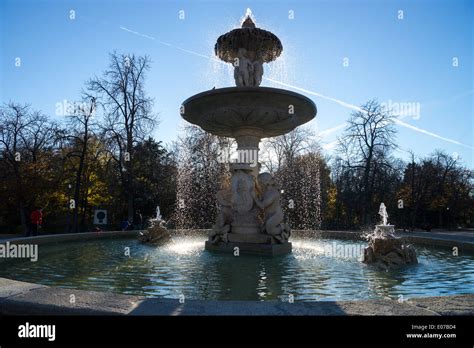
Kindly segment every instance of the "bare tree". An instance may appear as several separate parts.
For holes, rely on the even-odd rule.
[[[314,133],[309,127],[299,127],[288,133],[277,137],[268,138],[264,141],[262,154],[261,158],[262,164],[272,173],[276,172],[286,161],[290,166],[297,156],[309,152],[316,152],[320,149]]]
[[[14,193],[17,206],[20,213],[20,218],[21,224],[26,231],[28,219],[27,211],[28,205],[35,205],[37,198],[35,193],[38,189],[38,180],[42,174],[38,170],[45,167],[40,161],[40,157],[46,150],[51,150],[54,145],[58,131],[58,127],[54,122],[50,122],[48,118],[40,112],[32,110],[28,104],[23,105],[18,103],[10,102],[0,109],[0,152],[5,161],[9,166],[10,172],[13,177],[13,183],[14,187],[11,188]]]
[[[81,199],[80,198],[82,186],[84,181],[90,142],[94,136],[97,129],[97,123],[94,118],[96,107],[96,98],[89,95],[84,95],[82,103],[72,110],[72,114],[68,116],[71,133],[66,136],[72,143],[70,147],[71,151],[66,154],[66,158],[77,158],[78,162],[75,169],[74,190],[73,199],[74,201],[72,217],[68,227],[69,232],[79,232],[78,218]],[[83,211],[86,209],[83,204]]]
[[[150,134],[157,122],[157,117],[152,113],[153,99],[147,96],[144,89],[145,75],[150,67],[150,59],[146,56],[139,56],[114,53],[110,55],[110,65],[101,78],[95,77],[88,82],[88,90],[99,97],[98,101],[104,110],[104,117],[103,130],[111,149],[111,153],[118,166],[121,180],[127,202],[129,219],[133,219],[134,209],[134,175],[131,163],[134,159],[134,147],[138,141],[142,141]]]
[[[474,205],[474,201],[470,195],[473,185],[472,181],[473,171],[461,166],[458,159],[442,151],[438,150],[431,155],[416,162],[413,153],[410,162],[405,169],[404,178],[399,191],[400,196],[404,201],[409,209],[412,229],[418,226],[428,230],[434,226],[450,228],[453,222],[470,221],[469,215]]]
[[[20,167],[22,144],[22,139],[21,134],[25,132],[31,121],[28,119],[29,105],[23,105],[10,102],[2,108],[1,112],[0,133],[0,137],[1,151],[8,164],[10,165],[15,178],[17,202],[20,213],[21,223],[26,231],[27,223],[27,216],[25,200],[22,189],[22,177]]]
[[[339,140],[339,147],[338,152],[343,157],[346,167],[361,173],[362,216],[363,223],[367,224],[371,222],[371,214],[368,210],[372,208],[372,200],[375,175],[375,169],[386,166],[390,166],[390,163],[385,160],[389,158],[388,154],[395,146],[395,138],[396,132],[394,126],[394,117],[389,110],[385,110],[376,100],[371,100],[362,106],[360,111],[352,113],[344,134]]]

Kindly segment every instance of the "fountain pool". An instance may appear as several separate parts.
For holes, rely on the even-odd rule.
[[[138,243],[136,239],[110,239],[42,245],[39,249],[39,258],[37,262],[26,260],[0,260],[0,277],[60,287],[139,295],[162,298],[179,298],[182,293],[187,299],[210,300],[273,300],[288,301],[291,295],[295,301],[357,300],[389,297],[397,300],[401,294],[405,298],[450,295],[472,293],[474,289],[474,255],[452,256],[450,250],[416,245],[420,263],[396,270],[382,271],[360,263],[360,255],[367,242],[357,241],[313,238],[293,236],[293,253],[276,257],[256,256],[247,255],[236,257],[230,254],[216,254],[202,249],[206,237],[203,232],[196,235],[183,237],[173,236],[173,241],[157,248]],[[126,256],[124,250],[130,247],[130,257]]]

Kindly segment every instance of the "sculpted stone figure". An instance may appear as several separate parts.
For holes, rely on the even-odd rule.
[[[284,214],[280,204],[280,191],[274,178],[268,173],[263,173],[258,176],[258,181],[263,191],[263,195],[261,199],[258,198],[254,192],[253,196],[254,200],[258,207],[264,211],[265,219],[264,228],[266,233],[272,236],[272,240],[276,240],[278,242],[283,243],[287,241],[290,235],[290,228],[284,221]]]
[[[254,202],[252,193],[254,193],[254,180],[252,175],[242,170],[236,170],[232,178],[232,205],[233,209],[239,213],[243,213],[251,211],[254,205]]]
[[[214,244],[222,240],[222,241],[227,242],[227,234],[230,232],[232,219],[232,193],[228,188],[223,188],[217,192],[216,197],[219,209],[218,214],[215,225],[209,234],[209,241]]]
[[[257,57],[257,59],[253,62],[252,77],[252,85],[253,87],[257,87],[261,85],[263,74],[263,61],[259,58],[261,57]]]
[[[251,76],[253,76],[253,65],[251,61],[246,56],[247,52],[245,48],[240,48],[238,52],[238,58],[237,56],[238,61],[234,65],[234,77],[237,87],[248,87],[252,85],[252,80]]]
[[[242,48],[238,51],[237,61],[234,65],[234,77],[237,87],[256,87],[260,86],[262,80],[263,74],[263,60],[259,57],[252,60],[247,57],[247,53],[246,49]]]
[[[146,230],[139,233],[138,240],[142,243],[148,244],[156,246],[165,244],[171,240],[171,235],[167,228],[165,227],[164,222],[161,218],[157,219],[149,219],[150,226]]]
[[[375,232],[367,236],[369,246],[364,249],[364,252],[362,262],[369,264],[373,264],[378,268],[385,270],[400,267],[406,265],[419,263],[418,262],[415,249],[413,245],[404,243],[401,239],[396,237],[392,234],[380,234],[379,232]]]

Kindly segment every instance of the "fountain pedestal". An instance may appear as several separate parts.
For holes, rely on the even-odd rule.
[[[395,236],[394,225],[388,225],[387,223],[388,215],[384,203],[382,203],[380,207],[379,213],[382,217],[382,224],[376,225],[373,233],[368,236],[369,245],[365,248],[362,261],[368,264],[373,264],[382,269],[389,269],[411,264],[415,264],[418,262],[415,249],[414,249],[413,245],[404,244],[401,239]]]
[[[272,190],[271,186],[274,182],[263,174],[254,177],[255,170],[247,163],[236,163],[231,165],[232,176],[231,183],[231,188],[226,195],[231,197],[230,202],[220,202],[227,207],[222,209],[208,241],[205,245],[206,250],[230,253],[237,255],[244,254],[267,255],[274,256],[291,252],[293,246],[288,241],[289,233],[286,229],[286,225],[283,221],[283,213],[279,204],[279,194],[274,197],[273,208],[269,206],[267,212],[277,219],[273,224],[269,224],[269,219],[262,221],[262,206],[265,200],[271,203],[271,196]],[[265,192],[260,198],[257,186]],[[227,216],[229,206],[231,210],[229,216]]]
[[[226,242],[228,243],[221,242],[217,244],[214,244],[209,241],[205,241],[205,249],[209,251],[216,252],[238,255],[252,255],[275,256],[284,255],[292,252],[292,244],[289,242],[282,244],[260,243],[240,242]]]
[[[380,236],[387,236],[391,235],[393,236],[395,232],[394,225],[376,225],[375,228],[375,233]]]
[[[237,163],[230,166],[232,175],[231,182],[231,201],[232,211],[231,234],[252,235],[260,233],[260,228],[261,222],[259,218],[259,211],[254,201],[255,189],[255,168],[253,168],[247,163]]]
[[[374,235],[369,236],[369,246],[365,248],[363,256],[363,262],[369,264],[373,264],[382,269],[389,269],[411,264],[417,264],[417,259],[416,252],[413,245],[404,244],[401,239],[393,235],[385,235],[383,236],[374,234]]]

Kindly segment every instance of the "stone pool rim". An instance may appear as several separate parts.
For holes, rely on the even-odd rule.
[[[256,315],[285,316],[292,315],[303,316],[386,315],[404,316],[443,315],[474,315],[474,294],[469,294],[429,297],[417,297],[401,303],[394,299],[382,299],[339,301],[296,301],[292,303],[276,301],[228,301],[206,300],[186,300],[183,304],[177,299],[147,298],[140,296],[54,287],[18,281],[6,278],[0,278],[0,315],[190,315]],[[37,236],[0,239],[0,243],[18,243],[41,244],[111,238],[135,237],[140,231],[109,231]],[[400,237],[411,243],[452,248],[457,246],[460,252],[474,252],[474,242],[454,235],[452,239],[443,235],[427,235],[421,231],[412,233],[399,233]],[[295,235],[308,234],[321,238],[350,239],[363,239],[361,232],[349,231],[295,231]],[[69,300],[71,295],[75,295],[76,301],[73,305]]]

